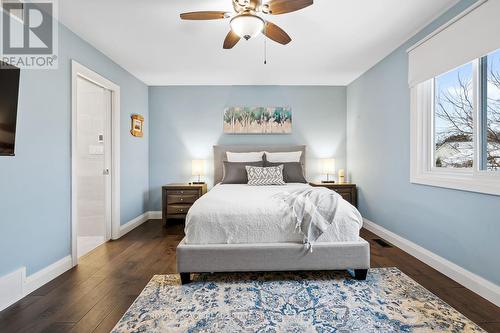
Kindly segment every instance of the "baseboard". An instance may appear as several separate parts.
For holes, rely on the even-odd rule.
[[[134,229],[142,224],[147,221],[148,217],[148,213],[146,212],[126,223],[127,224],[120,225],[119,237],[123,236]]]
[[[66,256],[60,260],[31,275],[26,277],[26,268],[23,267],[15,271],[0,278],[0,311],[1,311],[42,286],[68,270],[72,267],[72,260],[71,256]]]
[[[162,219],[162,211],[150,211],[149,214],[149,219]]]
[[[52,280],[63,273],[72,268],[72,259],[70,254],[62,259],[39,271],[25,278],[24,290],[25,296]]]
[[[145,222],[151,219],[161,219],[162,217],[162,212],[160,211],[148,211],[150,212],[146,212],[130,221],[125,224],[120,226],[119,237],[117,238],[120,238],[126,234],[139,226]]]
[[[26,268],[22,267],[15,271],[4,276],[0,276],[0,311],[3,310],[63,273],[72,268],[72,257],[69,255],[41,270],[27,277],[26,276]],[[150,219],[161,219],[162,215],[162,211],[151,211],[143,214],[125,224],[120,226],[119,236],[121,237]]]
[[[4,276],[0,277],[0,311],[1,311],[25,296],[23,291],[24,287],[23,284],[25,273],[25,269],[24,267]]]
[[[368,230],[381,237],[418,259],[442,273],[465,287],[500,307],[500,286],[497,285],[475,274],[440,256],[402,237],[384,228],[369,220],[364,219],[364,227]]]

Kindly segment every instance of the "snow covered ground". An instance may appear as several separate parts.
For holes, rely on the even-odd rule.
[[[471,167],[473,162],[474,156],[474,147],[473,142],[447,142],[438,148],[435,153],[436,165],[443,167]],[[499,156],[496,160],[500,164],[500,144],[494,144],[490,143],[488,146],[488,152],[490,152],[490,155]],[[489,169],[495,169],[491,166],[488,166]]]

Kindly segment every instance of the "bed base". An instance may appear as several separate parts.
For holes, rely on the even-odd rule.
[[[366,280],[368,269],[355,269],[357,270],[349,271],[349,272],[356,280],[360,280],[361,281]],[[183,285],[188,284],[191,282],[191,273],[180,273],[181,284]]]
[[[326,243],[318,243],[314,245],[312,252],[306,250],[302,244],[290,243],[227,244],[212,244],[200,245],[186,244],[183,239],[177,248],[177,268],[180,275],[182,284],[190,283],[190,273],[229,272],[243,272],[254,271],[258,272],[275,271],[300,271],[323,270],[349,270],[356,280],[365,280],[370,266],[370,250],[368,242],[359,237],[358,241],[352,242]]]

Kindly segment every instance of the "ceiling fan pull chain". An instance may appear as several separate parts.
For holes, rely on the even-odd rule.
[[[268,64],[267,63],[267,39],[268,38],[264,37],[264,65]],[[267,28],[265,26],[264,30],[267,32]]]

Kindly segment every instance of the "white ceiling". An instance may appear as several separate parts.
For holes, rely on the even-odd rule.
[[[347,85],[399,46],[420,29],[458,1],[455,0],[315,0],[314,5],[303,10],[279,16],[266,16],[269,20],[283,28],[293,39],[289,45],[284,46],[268,41],[268,65],[263,64],[264,38],[260,36],[247,42],[243,40],[232,50],[222,50],[222,43],[229,29],[229,20],[207,21],[181,21],[178,15],[182,12],[205,10],[221,10],[232,11],[231,0],[64,0],[60,2],[60,19],[62,23],[148,85],[332,85]]]

